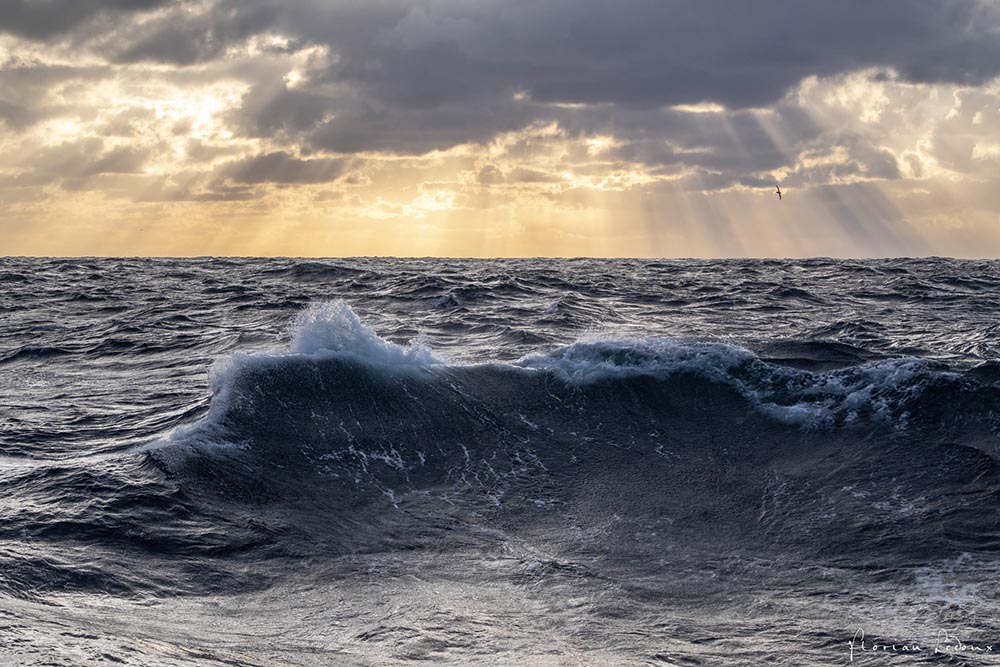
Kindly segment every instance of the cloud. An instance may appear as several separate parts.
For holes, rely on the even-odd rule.
[[[274,28],[309,41],[327,44],[339,56],[330,77],[362,86],[372,98],[395,108],[430,108],[460,101],[500,97],[525,89],[538,101],[651,107],[712,101],[734,108],[768,105],[808,75],[828,75],[869,67],[894,68],[910,81],[979,83],[1000,73],[1000,47],[993,31],[999,23],[997,6],[974,0],[901,0],[897,2],[768,0],[735,4],[727,0],[627,0],[611,4],[594,0],[552,0],[542,3],[519,0],[391,2],[375,0],[364,3],[296,3],[287,5],[275,16]],[[262,5],[241,0],[237,6]]]
[[[20,167],[19,178],[21,182],[28,182],[38,185],[66,182],[72,179],[77,183],[77,188],[89,178],[105,174],[140,174],[149,156],[148,152],[141,149],[128,146],[121,146],[106,148],[104,142],[96,137],[83,140],[52,145],[22,157]]]
[[[809,0],[621,0],[504,0],[132,0],[10,0],[0,14],[0,184],[28,202],[27,189],[91,191],[131,202],[248,202],[256,208],[324,204],[371,217],[444,217],[447,210],[573,212],[615,205],[651,209],[640,201],[709,197],[731,202],[781,182],[794,203],[799,192],[810,190],[832,218],[845,218],[846,200],[879,187],[910,197],[908,188],[947,193],[941,183],[995,183],[1000,127],[1000,5],[984,0],[813,1]],[[323,199],[314,185],[333,182],[330,193],[349,187],[350,196]],[[691,210],[715,216],[720,205],[691,204]]]
[[[33,60],[13,57],[3,60],[0,50],[0,120],[9,127],[18,130],[28,127],[41,120],[68,110],[66,103],[53,93],[64,86],[96,80],[108,74],[108,68],[99,66],[78,67],[60,64],[56,65],[43,63]]]
[[[178,4],[154,19],[138,25],[131,24],[103,38],[95,39],[98,49],[113,61],[120,63],[153,62],[177,65],[189,65],[219,58],[229,48],[267,30],[276,17],[276,9],[265,5],[257,6],[248,2],[237,11],[221,11],[215,7],[200,13]],[[272,44],[268,48],[279,52],[287,48]]]
[[[805,76],[830,74],[873,66],[892,67],[916,81],[981,81],[998,73],[998,45],[989,28],[996,27],[996,11],[983,4],[964,0],[875,2],[856,0],[832,3],[779,0],[735,4],[727,0],[630,0],[612,4],[590,0],[553,0],[549,2],[489,2],[475,6],[457,1],[412,4],[396,25],[379,25],[370,42],[346,41],[338,70],[344,77],[377,86],[381,97],[408,106],[423,106],[514,87],[530,90],[535,100],[649,106],[716,101],[731,107],[761,106],[772,102]],[[331,23],[347,10],[342,7],[328,12]],[[382,65],[376,69],[364,65],[374,57]]]
[[[552,115],[542,110],[535,114],[531,108],[519,105],[512,100],[497,100],[444,106],[433,109],[416,109],[404,110],[375,105],[363,99],[344,99],[332,118],[303,135],[304,144],[315,149],[344,153],[375,151],[400,154],[421,154],[436,150],[443,150],[460,144],[485,142],[500,133],[517,130]]]
[[[275,77],[256,80],[246,96],[237,125],[250,136],[300,132],[307,147],[341,152],[378,151],[418,153],[486,139],[497,134],[561,116],[565,105],[605,106],[609,113],[654,112],[664,107],[712,102],[733,110],[771,106],[808,76],[830,76],[872,67],[896,72],[906,81],[978,84],[1000,74],[1000,9],[978,0],[809,2],[778,0],[734,4],[726,0],[629,0],[612,4],[590,0],[464,2],[457,0],[277,3],[270,0],[217,0],[199,13],[176,8],[136,27],[128,24],[101,42],[101,48],[117,62],[152,61],[183,65],[214,59],[258,34],[279,35],[269,48],[290,51],[310,45],[322,45],[332,56],[294,90]]]
[[[236,183],[249,184],[273,183],[280,184],[312,184],[333,181],[343,173],[348,165],[348,160],[335,158],[299,159],[285,152],[275,152],[243,159],[225,165],[221,171],[224,176]]]
[[[255,85],[243,96],[240,108],[230,115],[235,127],[247,136],[266,137],[280,133],[295,136],[316,127],[334,106],[333,102],[322,95],[288,88],[284,81],[277,82],[263,82]]]
[[[75,29],[86,23],[103,19],[111,19],[117,14],[129,14],[147,11],[175,3],[178,0],[73,0],[69,2],[57,0],[5,0],[0,15],[0,31],[32,39],[46,39]]]
[[[55,11],[66,3],[20,1],[7,13],[6,27],[25,26],[17,34],[42,37],[68,29],[95,15],[117,16],[116,28],[99,36],[85,35],[91,45],[116,62],[146,61],[185,65],[215,59],[258,34],[280,34],[285,41],[272,43],[270,49],[294,49],[307,44],[324,45],[333,55],[325,71],[316,73],[314,90],[286,91],[272,82],[258,82],[246,100],[247,123],[258,131],[311,128],[329,108],[340,116],[314,138],[318,146],[353,150],[386,148],[385,132],[394,127],[398,150],[439,148],[475,137],[472,127],[500,131],[526,121],[524,107],[509,102],[520,91],[539,104],[608,104],[623,108],[652,108],[713,102],[735,109],[770,106],[806,77],[831,75],[874,67],[894,70],[907,81],[978,84],[1000,74],[1000,7],[980,0],[899,0],[895,2],[770,0],[735,4],[728,0],[625,0],[614,4],[596,0],[485,0],[471,4],[462,0],[371,0],[364,2],[221,0],[205,4],[120,0],[116,2],[77,1],[70,12]],[[131,13],[154,8],[165,9],[140,24],[130,20]],[[455,135],[442,131],[428,112],[441,114]],[[336,92],[320,90],[335,83]]]

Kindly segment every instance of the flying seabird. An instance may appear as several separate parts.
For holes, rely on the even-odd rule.
[[[776,193],[779,198],[779,201],[783,200],[782,199],[782,193],[780,189],[780,186],[776,186],[777,188]]]

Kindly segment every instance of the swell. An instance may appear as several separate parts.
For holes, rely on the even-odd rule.
[[[4,477],[4,485],[22,502],[6,505],[2,585],[15,595],[43,594],[50,581],[69,589],[110,590],[126,596],[250,588],[284,575],[290,563],[348,559],[357,554],[496,548],[497,535],[534,537],[560,553],[598,554],[612,562],[653,562],[664,554],[734,553],[760,559],[790,553],[820,562],[878,569],[975,552],[990,553],[1000,547],[1000,488],[995,431],[1000,402],[996,368],[986,366],[960,373],[932,361],[870,354],[858,346],[786,340],[758,353],[723,343],[645,338],[586,340],[505,363],[451,364],[418,339],[404,346],[381,338],[344,304],[324,304],[299,315],[287,351],[235,356],[216,369],[207,416],[144,448],[98,461],[48,465]],[[32,540],[46,543],[46,561],[28,557]],[[149,571],[135,572],[128,562],[154,563]],[[72,567],[87,553],[89,568]]]
[[[314,306],[300,314],[287,352],[234,356],[215,370],[212,406],[208,419],[174,438],[194,438],[210,433],[233,442],[247,442],[282,425],[288,440],[359,437],[366,431],[414,430],[414,423],[421,423],[424,434],[461,430],[474,416],[493,412],[511,433],[536,420],[566,419],[556,430],[566,431],[610,418],[627,406],[642,405],[645,418],[668,421],[680,415],[678,405],[725,419],[751,412],[780,424],[812,430],[858,425],[895,431],[948,426],[949,421],[990,426],[1000,409],[1000,389],[994,363],[954,372],[942,363],[916,358],[887,358],[855,346],[827,341],[777,341],[762,346],[760,355],[730,344],[651,339],[616,339],[584,341],[523,357],[512,363],[450,364],[435,356],[420,339],[403,346],[382,339],[344,303]],[[354,424],[360,431],[352,435],[345,423]]]
[[[380,339],[343,305],[310,310],[301,318],[289,353],[238,356],[217,374],[211,411],[203,422],[175,434],[158,456],[181,448],[190,454],[170,459],[171,471],[212,482],[214,492],[234,503],[302,503],[343,519],[373,505],[398,510],[416,497],[459,500],[511,519],[517,531],[542,518],[525,516],[573,507],[584,515],[601,514],[618,503],[618,515],[637,520],[670,519],[678,533],[696,541],[712,540],[703,527],[736,531],[747,541],[784,541],[837,558],[860,553],[949,553],[952,548],[992,548],[1000,539],[994,512],[972,513],[998,500],[994,415],[1000,414],[1000,390],[984,372],[957,373],[919,359],[885,359],[817,372],[770,363],[747,350],[725,344],[646,340],[585,341],[506,364],[455,365],[443,362],[418,343],[405,348]],[[940,526],[939,539],[903,539],[927,530],[927,522]],[[822,540],[813,533],[819,515],[834,532]],[[834,347],[833,354],[855,360],[856,350]],[[857,535],[853,542],[836,539],[836,529]],[[339,549],[357,548],[341,534],[336,541]]]
[[[0,591],[15,597],[44,601],[48,595],[93,592],[129,597],[172,597],[178,595],[253,588],[262,584],[244,571],[247,557],[274,556],[281,543],[272,538],[272,530],[241,515],[201,502],[187,492],[178,480],[170,479],[155,460],[145,454],[20,465],[4,476],[3,485],[19,502],[0,507]]]

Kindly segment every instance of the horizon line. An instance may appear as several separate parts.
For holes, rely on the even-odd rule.
[[[837,255],[783,256],[693,256],[561,255],[514,256],[434,255],[47,255],[14,254],[0,256],[0,260],[15,259],[75,260],[86,259],[148,259],[155,260],[236,259],[291,260],[347,260],[352,259],[445,260],[606,260],[687,261],[739,261],[762,260],[803,261],[816,260],[849,260],[866,261],[939,259],[959,261],[1000,261],[1000,256],[984,256],[976,257],[940,255],[881,255],[859,256]]]

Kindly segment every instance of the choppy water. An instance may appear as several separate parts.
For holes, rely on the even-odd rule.
[[[1000,664],[1000,439],[1000,263],[936,259],[876,261],[338,260],[0,260],[0,664],[35,665],[806,665],[849,664],[851,638],[860,664]],[[897,644],[896,652],[861,650],[859,630],[867,644]]]

